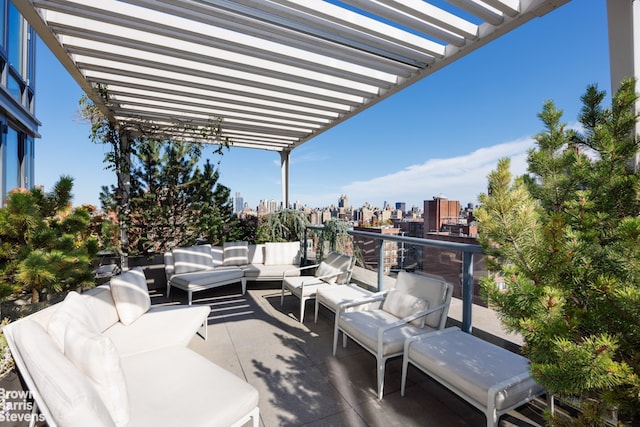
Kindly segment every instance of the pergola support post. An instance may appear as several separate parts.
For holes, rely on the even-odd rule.
[[[284,150],[280,151],[281,165],[282,196],[282,208],[286,210],[289,206],[289,176],[290,154],[290,150]]]
[[[120,144],[120,165],[116,167],[116,172],[118,176],[118,201],[120,209],[119,219],[120,231],[120,258],[122,271],[128,271],[128,247],[129,243],[128,234],[128,217],[130,213],[130,198],[131,180],[130,176],[131,164],[131,155],[130,142],[127,133],[122,131],[116,127]]]
[[[626,78],[634,78],[638,80],[640,76],[640,0],[607,0],[607,11],[609,44],[611,87],[612,94],[618,90],[621,81]],[[640,168],[640,153],[636,153],[634,161],[634,167],[637,172]],[[640,134],[640,123],[636,123],[636,135]],[[640,104],[636,103],[636,113],[640,111]]]

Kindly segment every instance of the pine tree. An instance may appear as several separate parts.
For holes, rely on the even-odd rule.
[[[59,291],[94,285],[90,262],[97,253],[97,241],[89,234],[90,208],[86,206],[71,208],[73,178],[64,176],[55,184],[52,192],[45,194],[40,189],[14,191],[9,194],[7,207],[0,209],[0,281],[0,297],[4,297],[13,292],[30,292],[32,303],[38,302],[42,291],[47,290]]]
[[[224,239],[224,229],[231,223],[232,211],[230,190],[219,182],[219,171],[207,160],[201,165],[202,148],[200,144],[149,140],[137,142],[138,149],[133,161],[131,187],[131,213],[128,220],[130,253],[160,252],[170,247],[190,245],[202,239],[216,244]]]
[[[535,379],[556,396],[579,399],[582,411],[575,424],[599,425],[606,411],[617,410],[625,420],[637,420],[640,413],[640,313],[640,175],[634,170],[632,161],[639,147],[635,137],[635,81],[623,81],[612,101],[611,109],[601,106],[606,95],[591,85],[582,98],[583,106],[579,120],[583,127],[581,131],[569,129],[561,122],[562,112],[548,101],[539,115],[546,129],[536,137],[536,147],[528,153],[528,174],[514,180],[509,170],[510,160],[502,159],[489,177],[489,192],[480,196],[481,205],[476,214],[479,223],[480,241],[489,259],[489,265],[504,281],[507,290],[499,291],[495,279],[485,279],[483,286],[490,304],[497,310],[507,328],[522,334],[525,344],[522,351],[531,361],[531,370]]]

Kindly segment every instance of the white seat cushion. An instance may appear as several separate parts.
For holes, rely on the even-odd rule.
[[[354,284],[347,285],[340,285],[318,289],[316,296],[318,302],[331,310],[335,312],[339,304],[352,301],[370,296],[372,292]],[[361,307],[367,307],[367,305],[358,306],[357,310]]]
[[[339,327],[350,336],[362,344],[370,349],[377,349],[378,335],[378,331],[380,327],[384,327],[398,320],[397,317],[381,309],[375,309],[371,310],[347,312],[341,314],[339,318]],[[383,337],[383,355],[387,356],[402,353],[405,339],[425,331],[410,324],[406,324],[403,326],[394,328],[386,332]]]
[[[219,267],[213,270],[209,270],[196,272],[192,272],[174,276],[170,279],[172,285],[175,285],[186,290],[190,286],[204,286],[235,279],[241,279],[243,276],[243,270],[237,267],[231,266],[227,267]]]
[[[136,321],[140,316],[149,310],[151,303],[145,275],[141,268],[137,267],[111,279],[111,291],[120,320],[125,325],[129,325]]]
[[[334,286],[336,285],[331,285],[313,276],[298,276],[290,277],[286,276],[283,280],[286,289],[288,289],[294,295],[300,297],[302,296],[307,297],[312,297],[316,295],[317,290],[321,288]],[[303,285],[304,282],[304,289]]]
[[[119,427],[126,426],[129,420],[129,402],[127,389],[120,363],[120,358],[111,340],[107,337],[84,328],[79,323],[72,323],[67,328],[65,336],[65,355],[91,382],[95,387],[108,410],[115,425]]]
[[[408,354],[409,360],[416,365],[443,379],[483,406],[487,407],[488,391],[492,386],[521,374],[529,372],[529,364],[526,358],[461,331],[430,336],[411,344]],[[495,404],[497,410],[507,408],[519,402],[525,397],[539,394],[543,389],[531,378],[523,382],[513,386],[506,387],[497,394]]]
[[[160,351],[123,358],[121,363],[129,389],[131,401],[136,403],[131,407],[130,427],[182,426],[197,427],[228,426],[233,424],[257,406],[259,397],[256,389],[243,380],[185,347],[172,347]],[[179,369],[171,368],[179,365]]]

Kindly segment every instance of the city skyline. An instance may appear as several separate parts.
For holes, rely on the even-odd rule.
[[[291,155],[289,200],[320,207],[335,204],[339,194],[348,194],[352,204],[382,206],[383,202],[404,201],[408,206],[421,205],[422,201],[441,194],[464,204],[477,202],[478,195],[486,190],[486,177],[501,157],[511,157],[514,174],[526,172],[526,153],[533,145],[532,136],[544,130],[537,116],[546,100],[552,99],[565,113],[563,120],[573,127],[580,109],[580,97],[591,83],[610,93],[609,67],[605,1],[572,2],[519,28],[295,149]],[[36,141],[35,183],[49,189],[62,174],[75,178],[74,204],[97,203],[101,186],[113,184],[116,178],[101,162],[109,147],[91,144],[89,124],[80,122],[77,113],[81,90],[40,41],[38,47],[36,116],[42,123],[40,130],[42,138]],[[230,188],[232,196],[239,191],[249,206],[256,206],[261,199],[281,200],[280,159],[277,152],[232,148],[220,158],[220,183]]]

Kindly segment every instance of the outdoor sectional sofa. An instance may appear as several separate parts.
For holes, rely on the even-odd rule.
[[[82,294],[70,292],[64,301],[5,326],[4,332],[17,367],[37,406],[49,426],[191,426],[240,426],[252,419],[254,427],[259,424],[258,393],[254,387],[188,348],[188,344],[201,326],[205,327],[210,310],[208,306],[151,306],[145,276],[141,269],[134,269],[113,278],[109,284],[99,286]]]
[[[249,244],[245,242],[227,242],[220,246],[212,246],[208,244],[174,248],[164,254],[165,271],[167,280],[167,297],[170,296],[171,286],[187,291],[189,305],[192,305],[192,294],[195,292],[229,284],[240,283],[243,295],[246,291],[246,281],[257,281],[282,280],[284,272],[288,270],[288,275],[300,275],[299,267],[301,258],[299,242],[270,242],[263,244]]]

